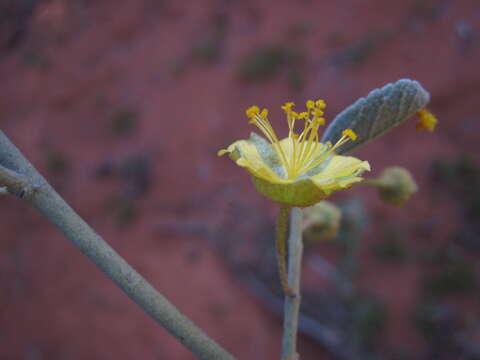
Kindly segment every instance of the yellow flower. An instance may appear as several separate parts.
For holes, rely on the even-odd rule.
[[[352,157],[336,155],[335,150],[347,142],[356,140],[357,136],[351,129],[345,129],[343,135],[335,145],[320,143],[318,135],[318,128],[325,123],[322,110],[326,106],[323,100],[311,101],[306,102],[307,112],[296,113],[292,109],[294,104],[290,102],[281,107],[286,113],[289,131],[288,137],[279,140],[267,117],[269,112],[265,109],[261,110],[255,105],[246,110],[246,114],[252,124],[256,125],[264,135],[265,139],[253,132],[248,140],[239,140],[233,143],[229,147],[218,152],[219,156],[228,153],[233,161],[238,165],[245,168],[252,176],[253,181],[260,193],[277,202],[293,206],[305,207],[310,206],[324,199],[334,191],[347,188],[353,184],[364,180],[360,176],[363,172],[370,170],[369,162]],[[301,133],[296,132],[296,122],[303,126]]]

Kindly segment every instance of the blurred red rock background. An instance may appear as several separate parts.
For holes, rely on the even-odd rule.
[[[234,223],[256,226],[255,219],[275,220],[276,206],[257,194],[247,175],[227,159],[216,157],[216,151],[253,130],[244,117],[244,109],[253,104],[269,108],[273,124],[284,123],[280,107],[287,99],[300,104],[310,98],[323,98],[328,103],[327,120],[374,88],[404,77],[419,80],[432,94],[430,109],[441,119],[435,133],[416,132],[413,120],[357,152],[358,157],[369,160],[375,175],[390,164],[409,168],[421,188],[403,207],[393,208],[380,202],[373,189],[359,187],[331,198],[335,203],[357,196],[369,219],[355,255],[357,263],[353,284],[363,294],[375,297],[383,309],[345,335],[365,341],[379,359],[479,359],[480,323],[478,277],[479,240],[479,127],[478,94],[480,90],[480,5],[477,0],[341,1],[266,1],[42,0],[3,0],[0,5],[0,127],[69,202],[110,244],[171,301],[239,359],[279,359],[282,321],[247,287],[239,282],[210,238],[231,214],[229,207],[240,204],[249,211],[234,216]],[[157,326],[36,211],[14,197],[3,197],[0,203],[2,240],[0,244],[0,359],[194,359],[174,338]],[[336,359],[341,357],[306,335],[298,343],[302,359]],[[309,251],[335,262],[343,251],[333,242],[313,246]],[[304,283],[307,289],[321,289],[325,280],[306,269]],[[225,241],[234,234],[223,233]]]

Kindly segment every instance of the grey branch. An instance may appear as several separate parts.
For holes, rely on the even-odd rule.
[[[291,209],[290,233],[288,243],[288,287],[293,290],[295,294],[294,296],[286,296],[285,300],[284,315],[283,343],[282,348],[282,360],[297,360],[299,357],[296,350],[298,327],[300,304],[301,299],[300,290],[301,266],[303,250],[302,231],[302,209],[295,207]]]
[[[36,188],[36,186],[31,183],[28,178],[18,173],[0,165],[0,185],[3,193],[9,193],[17,196],[21,198],[28,196],[31,196]]]
[[[119,287],[151,317],[174,336],[186,347],[200,359],[235,359],[231,355],[208,336],[155,289],[118,254],[84,221],[73,210],[47,182],[13,144],[9,140],[1,130],[0,133],[0,186],[5,186],[11,192],[17,193],[23,189],[29,189],[33,186],[36,190],[23,197],[44,215],[85,255],[92,261]]]

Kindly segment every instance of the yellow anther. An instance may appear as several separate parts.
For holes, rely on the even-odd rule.
[[[264,108],[259,115],[262,119],[266,119],[268,115],[268,110]]]
[[[309,114],[308,112],[302,112],[298,114],[298,119],[307,119]]]
[[[353,142],[354,141],[357,139],[357,135],[353,130],[349,129],[346,129],[342,132],[342,136],[350,138]]]
[[[322,126],[325,125],[325,118],[321,117],[316,117],[315,119],[318,125]]]
[[[326,102],[325,104],[324,100],[317,100],[315,103],[316,107],[319,107],[317,108],[322,109],[326,107]]]
[[[260,111],[260,110],[258,106],[251,106],[246,110],[246,114],[248,118],[252,118],[256,116]]]
[[[435,128],[438,121],[437,119],[431,112],[424,108],[417,112],[417,116],[419,117],[418,121],[416,125],[416,130],[420,131],[421,130],[426,130],[432,132]]]
[[[308,110],[313,110],[315,107],[315,102],[313,100],[309,100],[306,102],[306,106]]]
[[[288,115],[291,112],[294,105],[294,103],[292,102],[287,102],[281,107]]]

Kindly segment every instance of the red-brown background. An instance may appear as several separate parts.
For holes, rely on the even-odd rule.
[[[416,250],[449,242],[446,234],[462,220],[449,196],[432,190],[429,170],[433,159],[471,152],[478,162],[479,118],[480,6],[476,0],[340,1],[120,1],[41,1],[2,1],[0,17],[0,127],[71,204],[106,240],[179,308],[240,359],[277,359],[280,351],[281,323],[229,275],[220,255],[201,237],[158,234],[159,223],[190,221],[204,222],[214,227],[223,216],[222,196],[251,202],[252,212],[266,213],[274,219],[276,207],[256,193],[247,175],[226,158],[217,158],[216,151],[239,138],[247,137],[250,130],[243,111],[252,104],[268,107],[275,125],[283,120],[279,106],[288,99],[300,103],[310,98],[325,98],[328,119],[372,89],[406,76],[420,81],[432,94],[431,108],[441,120],[435,133],[415,132],[413,120],[357,153],[358,157],[369,160],[375,174],[388,165],[402,165],[411,170],[421,189],[404,207],[392,208],[379,202],[371,188],[351,190],[368,203],[372,222],[362,244],[362,269],[358,283],[383,299],[389,307],[388,325],[382,337],[382,347],[404,346],[416,354],[423,354],[427,343],[413,326],[410,315],[417,301],[423,267],[415,262],[402,267],[382,265],[372,259],[370,248],[378,239],[379,222],[387,222],[406,232],[406,240]],[[143,313],[53,227],[34,210],[15,198],[1,198],[0,284],[0,359],[193,359],[187,350]],[[93,173],[107,159],[119,159],[132,153],[149,153],[152,160],[151,188],[135,200],[135,218],[121,227],[111,200],[123,192],[121,179],[100,180]],[[305,61],[299,71],[306,76],[303,88],[295,91],[281,73],[271,80],[247,85],[236,76],[245,56],[255,48],[273,42],[303,51]],[[221,56],[212,64],[187,58],[190,51],[212,29],[212,19],[219,14],[229,20],[221,40]],[[321,346],[305,339],[299,343],[302,359],[332,359]],[[134,121],[134,128],[118,136],[113,124],[123,118]],[[427,218],[433,229],[426,238],[411,229]],[[346,60],[337,55],[364,41],[366,46]],[[195,200],[208,193],[217,194],[213,202]],[[457,299],[461,304],[469,302],[469,297]],[[479,316],[473,305],[470,317]],[[389,41],[374,40],[386,34]],[[198,258],[191,262],[192,250]],[[220,195],[228,187],[228,195]]]

